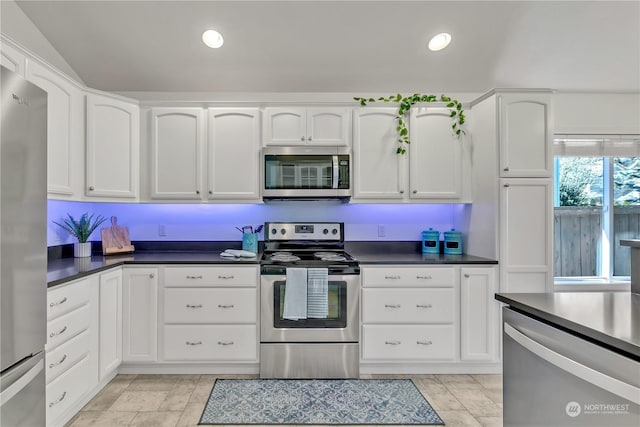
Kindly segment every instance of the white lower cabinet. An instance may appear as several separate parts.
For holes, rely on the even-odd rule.
[[[499,304],[494,297],[497,287],[497,267],[484,267],[470,268],[466,267],[461,269],[461,298],[460,302],[461,336],[461,359],[469,361],[490,361],[498,359],[498,348],[500,325],[498,320]]]
[[[363,327],[363,338],[362,349],[363,359],[370,360],[411,360],[434,361],[439,360],[452,361],[456,358],[455,325],[436,325],[432,324],[420,325],[365,325]]]
[[[161,361],[186,363],[193,362],[203,363],[246,362],[257,363],[258,355],[257,300],[258,266],[199,266],[195,265],[186,267],[168,266],[164,268],[163,275],[161,303],[162,320],[161,345],[162,350]]]
[[[101,381],[114,372],[120,365],[122,361],[122,269],[117,270],[99,275],[99,299],[100,303],[99,316],[100,314],[99,329],[100,336],[99,343],[99,380]]]
[[[123,350],[122,358],[123,362],[153,362],[157,360],[157,328],[158,290],[158,268],[152,268],[126,267],[123,274]]]
[[[68,369],[57,378],[47,385],[46,397],[47,423],[51,426],[61,426],[73,416],[73,413],[69,415],[68,413],[77,402],[80,401],[91,388],[91,382],[87,380],[93,377],[94,372],[92,372],[90,362],[90,356],[86,355],[83,358]]]

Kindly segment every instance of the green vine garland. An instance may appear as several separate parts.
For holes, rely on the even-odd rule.
[[[450,116],[453,120],[452,127],[454,133],[459,137],[465,133],[461,126],[465,123],[465,117],[462,105],[458,100],[442,95],[439,98],[435,95],[427,95],[415,94],[408,96],[404,96],[398,93],[397,95],[391,95],[388,97],[379,97],[377,100],[373,98],[354,97],[354,100],[359,102],[361,106],[365,106],[369,103],[373,103],[377,101],[382,101],[386,103],[393,102],[399,104],[397,115],[398,125],[397,124],[398,140],[399,146],[396,151],[397,154],[406,154],[406,147],[410,142],[409,134],[407,126],[406,115],[413,105],[418,103],[441,102],[447,102],[446,106],[450,111]]]

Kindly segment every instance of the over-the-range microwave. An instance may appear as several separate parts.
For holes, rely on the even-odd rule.
[[[352,194],[351,173],[351,160],[350,147],[333,147],[287,146],[285,147],[267,147],[262,149],[262,197],[266,200],[289,199],[311,200],[320,199],[337,199],[348,200]]]

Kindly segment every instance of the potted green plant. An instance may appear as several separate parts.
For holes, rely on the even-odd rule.
[[[74,257],[86,257],[91,256],[91,243],[87,240],[94,230],[106,220],[103,216],[99,215],[94,218],[93,214],[84,213],[77,221],[72,215],[67,214],[68,218],[64,218],[61,222],[51,221],[66,231],[73,236],[77,238],[78,242],[74,243]]]

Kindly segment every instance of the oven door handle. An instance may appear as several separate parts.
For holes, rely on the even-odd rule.
[[[337,155],[333,155],[332,158],[333,167],[332,180],[332,189],[338,189],[339,175],[339,159]]]
[[[640,389],[634,386],[604,374],[558,353],[539,343],[516,329],[507,323],[504,323],[504,333],[530,352],[543,359],[555,366],[579,378],[627,400],[640,405]]]

